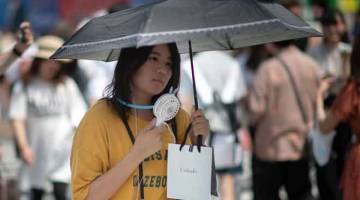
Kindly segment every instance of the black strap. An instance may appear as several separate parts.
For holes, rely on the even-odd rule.
[[[143,166],[141,162],[139,166],[139,171],[138,184],[140,184],[140,192],[141,198],[142,200],[146,199],[143,197],[145,196],[144,193],[143,176]],[[135,140],[135,139],[134,135],[133,135],[129,125],[127,121],[122,118],[121,118],[127,130],[127,132],[132,143],[134,146]]]
[[[176,122],[176,118],[177,117],[173,118],[170,122],[172,130],[174,134],[175,138],[176,142],[175,140],[176,144],[178,139],[177,134],[177,127]]]
[[[306,125],[309,121],[309,120],[305,112],[304,107],[300,98],[299,92],[297,87],[296,86],[295,81],[291,73],[288,65],[278,56],[276,57],[282,65],[285,70],[287,73],[292,86],[300,112],[303,120]]]
[[[185,132],[185,135],[182,142],[180,146],[180,152],[184,146],[186,142],[186,140],[188,137],[192,124],[190,123],[187,128]]]

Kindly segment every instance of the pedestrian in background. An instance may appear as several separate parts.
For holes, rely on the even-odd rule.
[[[49,181],[52,183],[54,194],[56,200],[62,200],[67,199],[67,190],[70,179],[70,149],[74,130],[86,110],[86,106],[76,85],[72,79],[65,75],[63,67],[67,60],[47,60],[63,43],[63,40],[54,36],[43,36],[37,40],[38,51],[28,73],[20,80],[14,86],[11,96],[9,114],[13,131],[15,135],[23,162],[20,176],[22,184],[29,184],[31,191],[31,199],[37,200],[41,200],[47,190]]]
[[[255,126],[254,143],[254,151],[252,167],[253,171],[253,188],[255,200],[275,200],[279,199],[279,191],[280,187],[284,186],[289,200],[303,200],[312,199],[311,188],[311,184],[309,178],[309,156],[307,152],[307,141],[308,133],[313,121],[314,106],[316,102],[316,97],[318,85],[318,80],[317,65],[315,61],[303,53],[290,41],[279,42],[274,44],[272,49],[274,57],[268,59],[261,64],[254,79],[253,85],[249,92],[248,101],[249,112],[252,124]]]

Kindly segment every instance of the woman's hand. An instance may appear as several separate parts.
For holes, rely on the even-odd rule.
[[[22,53],[32,44],[34,39],[33,34],[31,28],[31,26],[29,22],[23,22],[20,24],[19,31],[19,35],[20,35],[17,40],[17,42],[14,48],[18,50],[21,54]]]
[[[162,134],[167,130],[166,125],[163,124],[158,127],[155,126],[156,122],[156,119],[154,119],[137,135],[133,149],[136,153],[140,155],[142,160],[150,156],[162,148]]]
[[[195,110],[193,108],[193,111],[191,117],[191,122],[192,124],[190,132],[191,136],[191,141],[192,139],[193,144],[196,144],[196,139],[198,135],[203,135],[203,139],[207,138],[208,135],[210,130],[209,122],[205,117],[203,112],[201,109]],[[204,142],[203,140],[202,142]]]
[[[27,164],[25,165],[32,166],[34,164],[35,160],[32,149],[28,146],[25,146],[21,148],[21,156],[24,161]]]

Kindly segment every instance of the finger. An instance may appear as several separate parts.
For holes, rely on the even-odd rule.
[[[199,124],[209,124],[208,120],[205,118],[197,118],[192,121],[192,122],[194,125]]]
[[[200,110],[195,111],[192,115],[192,118],[195,118],[204,117],[204,113]]]
[[[204,125],[202,125],[200,126],[194,127],[194,131],[196,132],[200,132],[205,133],[208,129],[208,127]]]

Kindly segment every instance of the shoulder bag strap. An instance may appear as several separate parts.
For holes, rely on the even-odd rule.
[[[290,82],[293,88],[294,94],[296,98],[297,103],[301,114],[301,116],[305,124],[306,124],[310,121],[309,120],[304,110],[304,107],[300,98],[300,94],[297,87],[294,79],[291,73],[288,65],[278,56],[276,57],[282,65],[288,75]]]

